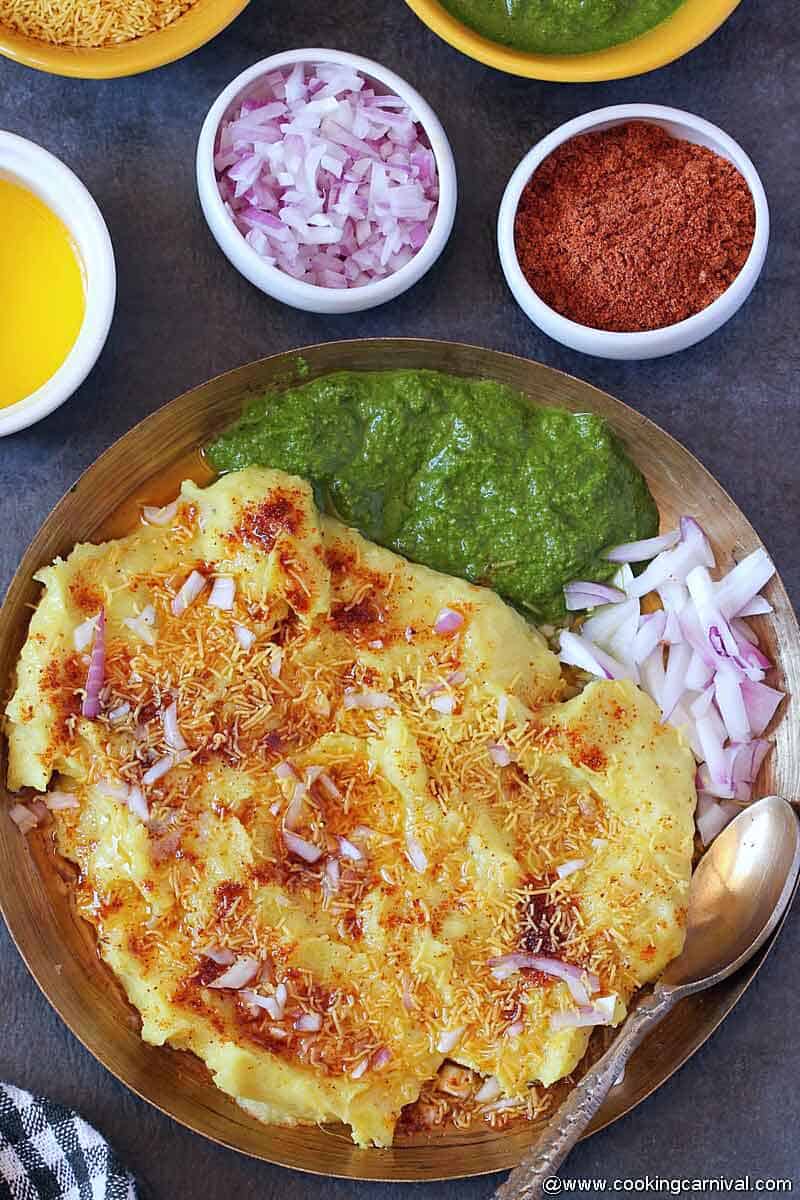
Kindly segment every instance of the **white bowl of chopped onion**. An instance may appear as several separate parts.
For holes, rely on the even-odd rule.
[[[425,100],[402,79],[378,63],[344,52],[315,48],[288,51],[260,61],[233,80],[211,107],[202,128],[197,149],[197,179],[201,207],[213,235],[229,261],[256,287],[281,302],[311,312],[334,314],[359,311],[388,302],[415,284],[439,257],[450,235],[456,210],[457,186],[453,154],[441,123]]]

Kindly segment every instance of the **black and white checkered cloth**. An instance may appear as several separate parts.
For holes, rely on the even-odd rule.
[[[102,1136],[73,1111],[51,1101],[4,1083],[0,1085],[0,1200],[137,1200],[136,1184]]]

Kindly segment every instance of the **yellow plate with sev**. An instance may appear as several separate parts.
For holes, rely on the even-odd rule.
[[[33,68],[57,75],[87,78],[110,78],[137,74],[179,59],[212,39],[246,7],[248,0],[116,0],[110,5],[99,0],[60,0],[57,6],[52,0],[0,0],[0,54]],[[60,41],[44,40],[49,27]],[[102,40],[100,45],[76,44]],[[33,37],[22,30],[40,34]]]

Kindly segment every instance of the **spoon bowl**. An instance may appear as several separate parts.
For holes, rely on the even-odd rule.
[[[800,825],[790,805],[779,796],[767,796],[747,808],[719,834],[698,865],[691,882],[686,940],[682,954],[671,962],[662,976],[660,987],[680,989],[682,995],[708,987],[729,976],[763,945],[778,923],[790,899],[800,870]]]

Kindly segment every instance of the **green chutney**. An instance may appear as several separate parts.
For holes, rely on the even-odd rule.
[[[374,541],[431,568],[489,586],[538,620],[552,621],[564,616],[563,585],[573,579],[606,580],[616,569],[603,558],[603,549],[617,543],[649,537],[658,531],[658,511],[643,478],[606,422],[597,415],[532,406],[519,394],[500,383],[452,376],[427,370],[334,373],[252,402],[238,424],[206,449],[210,464],[221,473],[257,464],[281,469],[312,481],[319,505]]]
[[[651,29],[673,13],[683,0],[441,0],[444,7],[460,21],[488,39],[523,51],[544,54],[570,54],[601,50],[630,40]]]

